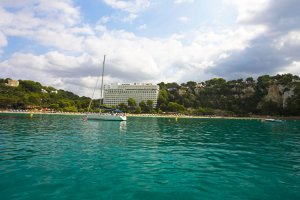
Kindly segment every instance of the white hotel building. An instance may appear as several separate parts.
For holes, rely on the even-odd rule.
[[[157,85],[153,85],[150,83],[137,83],[125,84],[113,83],[115,84],[104,85],[104,99],[103,103],[108,106],[116,106],[120,104],[120,103],[124,103],[128,106],[128,99],[131,98],[135,99],[137,105],[142,101],[146,102],[147,104],[147,100],[153,100],[153,104],[156,108],[159,91],[159,86]]]

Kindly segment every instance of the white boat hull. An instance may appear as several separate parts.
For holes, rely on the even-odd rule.
[[[276,119],[265,119],[265,121],[270,122],[284,122],[282,120]]]
[[[126,116],[121,114],[122,115],[110,114],[88,114],[87,117],[88,120],[99,120],[114,121],[126,121],[127,119],[127,117]]]

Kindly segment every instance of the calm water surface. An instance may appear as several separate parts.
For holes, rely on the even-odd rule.
[[[256,120],[189,119],[181,119],[177,122],[173,119],[129,117],[127,122],[84,121],[78,116],[60,116],[36,115],[30,120],[27,116],[5,115],[0,115],[0,199],[142,199],[263,199],[300,199],[300,121],[286,121],[282,123],[269,123]]]

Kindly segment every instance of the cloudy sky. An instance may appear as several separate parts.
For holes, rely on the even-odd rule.
[[[91,96],[92,90],[101,71],[101,67],[104,53],[106,57],[105,83],[119,82],[123,83],[138,82],[150,82],[154,83],[175,81],[180,83],[192,80],[198,82],[204,81],[214,77],[222,77],[226,79],[245,78],[251,76],[256,77],[263,74],[292,73],[300,76],[300,0],[294,0],[50,0],[0,0],[0,78],[29,79],[61,89],[68,90],[80,95]]]

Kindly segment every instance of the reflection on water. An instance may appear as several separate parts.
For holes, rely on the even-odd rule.
[[[120,133],[126,133],[126,121],[121,121],[120,124]]]

